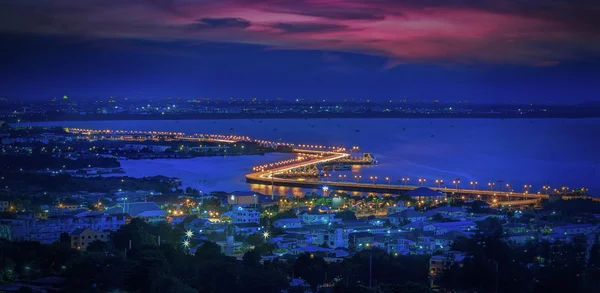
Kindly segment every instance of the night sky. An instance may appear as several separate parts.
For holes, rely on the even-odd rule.
[[[0,96],[12,99],[45,99],[65,95],[76,98],[118,96],[148,98],[171,97],[194,98],[202,97],[293,98],[340,100],[355,98],[382,100],[394,99],[455,101],[462,100],[484,103],[506,102],[535,103],[574,103],[600,100],[600,2],[596,0],[410,0],[406,1],[394,0],[238,0],[77,0],[2,0],[0,4]]]

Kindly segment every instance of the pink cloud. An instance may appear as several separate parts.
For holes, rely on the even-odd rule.
[[[507,0],[499,0],[502,4],[485,0],[469,5],[454,0],[392,1],[349,0],[345,1],[305,0],[288,1],[280,0],[257,0],[189,1],[151,0],[109,1],[104,6],[93,0],[53,2],[52,6],[32,0],[11,0],[0,6],[0,31],[19,33],[83,35],[89,38],[99,38],[231,42],[263,45],[276,49],[311,49],[369,54],[387,57],[391,66],[406,62],[421,61],[509,63],[520,64],[544,64],[580,58],[581,53],[596,54],[600,51],[599,33],[575,17],[580,10],[572,7],[566,1],[554,0],[556,8],[547,8],[542,12],[526,5]],[[580,13],[584,21],[592,21],[588,13]],[[589,7],[593,11],[598,7]]]

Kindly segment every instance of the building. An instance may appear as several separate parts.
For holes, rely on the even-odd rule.
[[[254,223],[259,224],[260,222],[260,214],[258,210],[251,208],[246,208],[242,206],[240,206],[233,208],[231,212],[232,214],[232,223],[235,224],[250,223]]]
[[[430,288],[437,288],[438,286],[437,282],[443,271],[449,268],[453,265],[462,263],[466,257],[465,253],[454,251],[448,251],[441,255],[435,255],[430,258],[429,265],[429,276],[431,281]]]
[[[0,201],[0,212],[5,212],[9,210],[10,206],[10,205],[9,201]]]
[[[409,190],[406,194],[415,200],[420,201],[424,200],[425,201],[436,201],[434,200],[442,201],[446,199],[446,194],[440,191],[435,191],[429,188],[425,187],[420,187],[414,190],[410,191]]]
[[[409,208],[404,204],[404,202],[403,201],[399,201],[399,202],[393,205],[394,206],[389,206],[387,209],[387,215],[392,215],[392,214],[401,212]]]
[[[151,223],[160,222],[166,221],[166,216],[168,213],[160,208],[156,203],[152,202],[134,202],[130,203],[122,203],[115,206],[103,212],[110,214],[129,214],[133,218],[140,218],[146,221]]]
[[[407,222],[419,222],[426,221],[429,215],[429,213],[423,213],[410,209],[408,209],[401,212],[399,212],[389,215],[388,218],[391,224],[396,225],[396,226],[405,224]]]
[[[458,222],[450,222],[432,223],[423,227],[423,231],[433,231],[434,235],[442,235],[447,233],[451,231],[468,232],[476,231],[477,227],[475,223],[470,221],[460,221]]]
[[[298,217],[303,223],[311,225],[316,224],[328,224],[333,222],[334,220],[335,214],[325,213],[302,212],[301,212],[298,216]]]
[[[11,223],[9,222],[4,222],[0,220],[0,239],[3,239],[12,240],[12,232]]]
[[[598,227],[597,225],[587,224],[571,224],[573,225],[556,226],[552,228],[553,233],[558,234],[568,235],[583,234],[587,234],[592,232]]]
[[[296,218],[289,218],[287,219],[280,219],[273,222],[273,226],[278,228],[287,229],[295,229],[302,228],[302,222],[300,219]]]
[[[271,197],[259,193],[242,191],[236,191],[231,193],[227,199],[227,204],[231,205],[251,207],[256,206],[266,207],[276,205],[277,201],[271,199]]]
[[[107,242],[109,239],[109,232],[101,232],[93,230],[83,228],[79,228],[74,231],[70,234],[71,242],[71,248],[77,249],[86,250],[89,244],[94,241],[98,241]]]

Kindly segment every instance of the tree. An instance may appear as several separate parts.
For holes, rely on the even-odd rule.
[[[174,277],[161,276],[157,279],[153,281],[149,292],[152,293],[194,293],[198,291],[183,283],[178,279]]]
[[[249,245],[256,246],[260,244],[264,243],[264,236],[258,233],[254,233],[249,235],[248,235],[245,240],[245,243]]]
[[[132,248],[140,248],[146,246],[157,246],[157,240],[154,236],[149,233],[150,225],[141,219],[135,218],[128,224],[121,227],[116,231],[112,235],[112,241],[116,249],[122,251],[129,248],[129,242],[131,241]]]
[[[325,275],[327,266],[323,258],[319,256],[312,254],[305,253],[299,256],[296,260],[293,266],[293,270],[297,276],[305,280],[310,286],[313,292],[316,292],[317,287],[325,282]]]
[[[216,260],[223,257],[223,255],[221,252],[221,247],[217,244],[213,242],[205,241],[201,246],[197,247],[195,255],[195,259],[203,261],[212,260]]]
[[[88,243],[87,250],[89,252],[103,252],[108,248],[108,244],[105,241],[95,240],[94,241],[89,244]]]
[[[258,267],[260,264],[261,256],[259,252],[253,249],[246,252],[243,256],[242,264],[246,267]]]
[[[69,244],[71,243],[71,239],[68,233],[64,232],[62,232],[59,237],[59,242],[63,243],[67,243]]]

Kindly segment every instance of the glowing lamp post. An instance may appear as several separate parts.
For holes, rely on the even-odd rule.
[[[402,178],[401,181],[403,182],[404,186],[406,186],[408,182],[410,179],[411,178]]]
[[[475,190],[476,187],[478,183],[477,181],[470,181],[470,185],[471,185],[473,190]]]
[[[323,195],[324,197],[327,196],[327,195],[329,188],[328,186],[323,186],[322,189]]]

